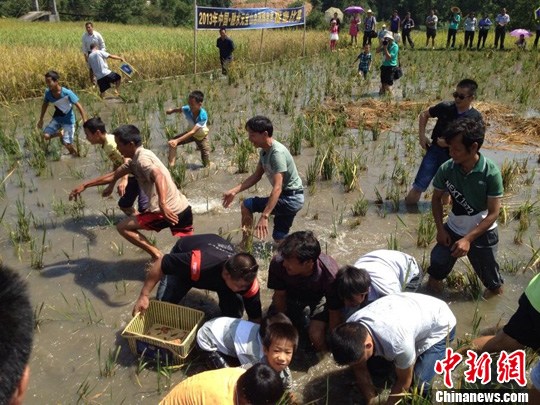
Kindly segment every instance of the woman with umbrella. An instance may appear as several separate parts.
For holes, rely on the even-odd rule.
[[[364,11],[362,7],[358,6],[351,6],[344,9],[345,12],[353,15],[352,19],[350,23],[349,33],[351,38],[351,45],[357,45],[357,37],[359,29],[359,25],[361,24],[361,20],[359,19],[358,15]]]
[[[516,46],[520,49],[525,49],[526,47],[526,38],[530,37],[531,33],[527,30],[523,29],[516,29],[511,32],[510,33],[511,36],[516,37],[518,38],[516,42],[515,41]]]

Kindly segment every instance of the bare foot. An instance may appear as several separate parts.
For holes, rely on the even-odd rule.
[[[503,289],[504,288],[500,287],[494,290],[490,290],[486,289],[483,294],[483,298],[488,299],[498,296],[503,294]]]
[[[430,276],[428,280],[427,287],[433,292],[439,294],[443,292],[444,286],[443,280],[437,280]]]

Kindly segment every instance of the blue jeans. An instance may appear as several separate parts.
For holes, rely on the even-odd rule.
[[[271,214],[274,216],[274,227],[272,236],[274,240],[282,240],[287,236],[297,213],[303,207],[304,201],[304,194],[297,194],[295,195],[287,196],[281,195]],[[269,197],[254,197],[244,200],[243,205],[251,212],[263,212],[268,202]]]
[[[414,369],[415,384],[420,388],[423,384],[422,395],[426,396],[429,392],[431,381],[435,375],[434,367],[437,360],[442,360],[445,356],[445,351],[447,346],[447,342],[453,342],[455,335],[455,326],[450,332],[448,338],[444,338],[429,348],[419,356],[417,357]]]
[[[487,231],[472,242],[467,256],[475,272],[485,287],[489,290],[495,290],[502,286],[503,280],[499,271],[499,266],[496,260],[497,247],[498,243],[498,233],[497,228]],[[431,252],[430,265],[427,272],[434,278],[441,281],[449,275],[458,258],[452,257],[450,249],[453,243],[462,238],[462,236],[455,233],[445,224],[445,229],[451,237],[452,244],[448,247],[437,243]]]
[[[445,162],[450,159],[448,148],[443,148],[435,144],[435,140],[428,149],[422,160],[413,184],[413,188],[424,193],[429,186],[439,167]]]

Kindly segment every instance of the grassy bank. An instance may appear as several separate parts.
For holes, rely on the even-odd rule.
[[[74,89],[83,88],[88,85],[88,76],[81,49],[81,37],[84,31],[84,23],[28,23],[7,19],[0,21],[0,52],[6,62],[0,74],[0,100],[7,101],[41,95],[43,91],[43,73],[51,69],[59,71],[66,86]],[[193,31],[189,29],[97,23],[95,28],[104,36],[108,52],[124,56],[138,71],[145,78],[153,78],[192,73],[194,68],[193,53]],[[302,51],[303,33],[302,29],[292,30],[265,30],[261,61],[266,62],[281,58],[301,57]],[[251,63],[259,62],[261,31],[242,30],[229,32],[237,47],[235,54],[236,59]],[[215,42],[218,36],[217,31],[198,31],[197,72],[217,68],[219,64]],[[306,54],[310,55],[320,52],[326,44],[326,33],[310,31],[306,35]],[[112,62],[110,67],[117,66],[116,62]]]

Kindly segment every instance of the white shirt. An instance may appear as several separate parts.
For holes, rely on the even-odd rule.
[[[92,71],[98,80],[106,76],[111,73],[111,72],[106,61],[110,54],[104,51],[100,50],[94,50],[88,55],[88,62]]]
[[[90,46],[91,48],[92,43],[97,43],[98,45],[99,50],[105,51],[106,49],[105,43],[103,38],[100,33],[94,30],[92,35],[88,35],[87,31],[83,34],[82,39],[82,52],[87,55],[91,50]]]
[[[388,360],[393,361],[395,366],[400,369],[406,369],[414,365],[418,356],[437,343],[446,338],[456,324],[456,319],[446,302],[433,297],[416,293],[398,293],[383,297],[357,311],[348,318],[347,322],[359,322],[367,327],[375,345],[374,355],[381,356]]]
[[[358,259],[354,265],[357,268],[366,270],[370,276],[371,280],[371,285],[367,301],[371,302],[387,295],[403,292],[408,283],[414,278],[421,275],[420,269],[414,257],[399,251],[381,249],[366,254]]]

